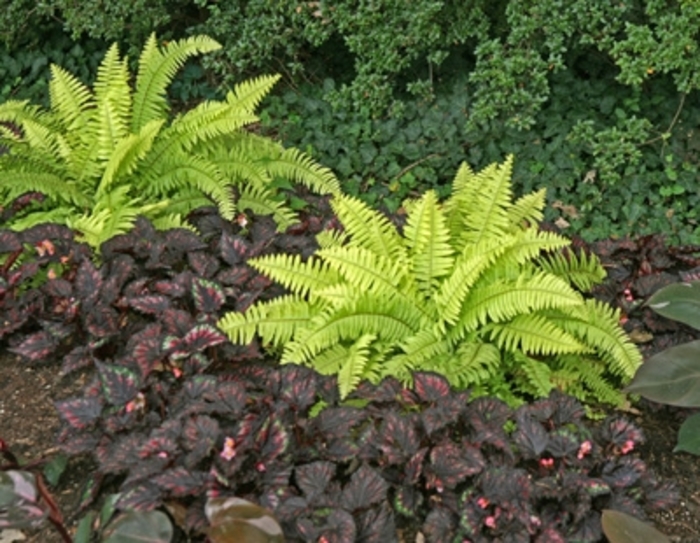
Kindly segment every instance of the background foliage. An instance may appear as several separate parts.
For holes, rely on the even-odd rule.
[[[105,41],[120,40],[124,50],[138,51],[151,28],[166,39],[204,32],[224,43],[221,54],[212,57],[203,71],[189,65],[173,86],[172,96],[184,103],[216,96],[216,85],[226,86],[260,73],[282,72],[287,85],[270,108],[281,122],[267,123],[265,128],[279,133],[290,145],[306,148],[345,179],[347,191],[394,211],[405,196],[446,185],[460,159],[480,168],[513,152],[518,158],[513,180],[520,191],[548,187],[548,218],[590,240],[617,235],[665,232],[676,243],[698,242],[695,186],[698,140],[698,38],[700,3],[687,1],[635,0],[612,3],[589,0],[488,1],[418,0],[408,9],[398,0],[315,2],[278,2],[243,0],[221,3],[208,0],[102,2],[0,0],[0,36],[6,47],[0,54],[0,97],[42,97],[46,90],[40,82],[50,61],[66,66],[98,61]]]

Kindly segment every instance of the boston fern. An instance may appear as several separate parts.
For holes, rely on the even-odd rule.
[[[177,71],[190,56],[220,49],[219,43],[205,36],[195,36],[159,47],[155,35],[150,36],[140,57],[134,90],[131,86],[127,60],[120,58],[116,43],[108,50],[101,64],[92,90],[60,67],[53,65],[49,89],[51,105],[48,111],[24,101],[8,101],[0,106],[0,144],[10,151],[0,156],[0,197],[4,203],[29,192],[43,193],[44,199],[13,218],[9,225],[17,231],[43,222],[55,222],[73,227],[95,248],[113,236],[130,230],[137,215],[145,215],[161,228],[181,226],[188,211],[215,202],[224,218],[234,217],[234,188],[239,209],[251,208],[256,213],[272,214],[282,229],[295,219],[293,213],[276,198],[270,183],[277,178],[298,181],[320,192],[335,192],[339,185],[333,174],[296,149],[285,149],[279,144],[243,129],[256,121],[255,109],[277,80],[277,76],[266,76],[240,83],[221,101],[206,101],[170,121],[166,89]]]
[[[471,387],[480,395],[492,394],[516,404],[524,397],[543,397],[556,387],[589,402],[619,403],[622,398],[617,381],[629,381],[642,357],[620,328],[617,312],[601,303],[584,297],[575,287],[586,290],[603,279],[604,271],[595,257],[565,249],[571,242],[562,236],[538,229],[545,201],[544,189],[511,202],[511,157],[503,165],[492,165],[476,174],[464,163],[454,179],[452,195],[441,205],[432,190],[406,204],[407,218],[401,232],[385,217],[352,197],[336,196],[332,204],[345,231],[319,235],[320,251],[305,261],[298,256],[272,255],[250,260],[253,267],[291,290],[289,295],[224,316],[218,324],[234,343],[247,344],[258,334],[267,345],[283,348],[281,362],[308,364],[323,374],[337,374],[341,396],[345,396],[364,379],[376,382],[389,375],[408,383],[414,370],[440,372],[456,387]]]

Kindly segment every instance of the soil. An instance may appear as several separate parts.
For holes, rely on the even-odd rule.
[[[55,364],[28,364],[13,355],[0,354],[0,436],[24,462],[53,457],[59,452],[53,443],[60,424],[52,402],[78,394],[84,384],[83,377],[60,378]],[[659,406],[644,402],[633,407],[627,414],[644,430],[647,442],[636,452],[662,480],[675,482],[682,496],[676,507],[653,515],[652,519],[656,527],[676,543],[700,543],[700,459],[690,454],[673,452],[679,427],[689,410]],[[52,491],[70,529],[74,530],[80,516],[77,510],[80,496],[91,469],[91,463],[86,460],[74,459],[69,464],[58,485]],[[632,335],[642,340],[645,357],[672,344],[687,341],[692,332],[684,328],[677,329],[671,340],[668,333],[660,334],[649,332],[657,329],[647,316],[644,322],[645,329],[640,329],[638,321]],[[24,542],[48,543],[62,543],[53,527],[49,526],[37,533],[27,532],[22,535]],[[0,530],[0,543],[12,543],[15,538],[10,538]],[[609,270],[616,268],[607,254]],[[614,292],[623,290],[612,288]]]

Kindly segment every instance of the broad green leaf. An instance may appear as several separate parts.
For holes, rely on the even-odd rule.
[[[648,399],[656,402],[684,407],[700,407],[700,340],[673,347],[654,355],[640,366],[631,382],[625,390],[630,393],[639,394]]]
[[[683,323],[700,330],[700,281],[686,283],[677,283],[669,285],[659,290],[648,300],[646,305],[650,307],[657,313],[663,316]]]
[[[670,543],[670,539],[666,536],[651,526],[631,516],[619,511],[611,510],[604,510],[602,514],[602,525],[603,531],[610,543]]]
[[[173,528],[167,516],[163,512],[157,511],[137,512],[133,510],[119,516],[108,528],[103,539],[103,543],[170,543],[173,535]]]
[[[696,413],[685,420],[679,431],[678,438],[678,442],[673,452],[688,452],[696,455],[700,455],[700,413]]]

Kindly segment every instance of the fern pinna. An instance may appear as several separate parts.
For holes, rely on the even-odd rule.
[[[619,383],[629,380],[642,360],[639,352],[619,327],[617,311],[582,295],[572,284],[584,290],[601,281],[605,274],[596,257],[562,250],[571,243],[561,235],[538,230],[546,197],[544,189],[512,202],[511,182],[512,156],[503,165],[492,165],[476,174],[464,163],[454,179],[452,195],[441,205],[433,190],[406,204],[407,218],[403,231],[398,231],[386,217],[356,199],[337,195],[332,206],[344,227],[344,232],[324,232],[319,238],[321,249],[305,262],[299,256],[275,255],[252,259],[251,266],[286,286],[292,293],[272,301],[253,305],[244,313],[228,313],[218,324],[234,343],[248,343],[257,333],[268,345],[282,348],[281,362],[310,365],[323,374],[338,374],[341,396],[349,394],[363,378],[375,382],[390,374],[408,383],[414,370],[440,372],[455,386],[472,388],[478,394],[496,395],[514,404],[528,397],[543,397],[556,387],[587,402],[620,403]]]
[[[150,36],[140,57],[133,91],[126,59],[121,59],[116,43],[108,50],[99,68],[93,90],[55,64],[49,86],[51,106],[48,112],[25,101],[9,101],[0,105],[0,144],[10,151],[0,156],[0,202],[5,206],[24,193],[39,192],[44,197],[13,217],[8,226],[18,231],[46,221],[69,225],[95,248],[113,236],[130,230],[137,215],[145,215],[161,228],[185,226],[184,219],[191,210],[214,202],[223,216],[230,219],[235,214],[234,188],[239,210],[248,208],[260,214],[273,214],[281,229],[289,225],[296,216],[274,193],[271,182],[276,179],[295,180],[323,193],[338,191],[338,181],[329,169],[319,166],[297,149],[285,149],[279,144],[244,129],[259,119],[253,112],[279,77],[265,76],[239,84],[221,101],[206,101],[170,120],[166,89],[180,67],[192,56],[220,49],[219,43],[205,36],[195,36],[159,47],[155,35]]]

